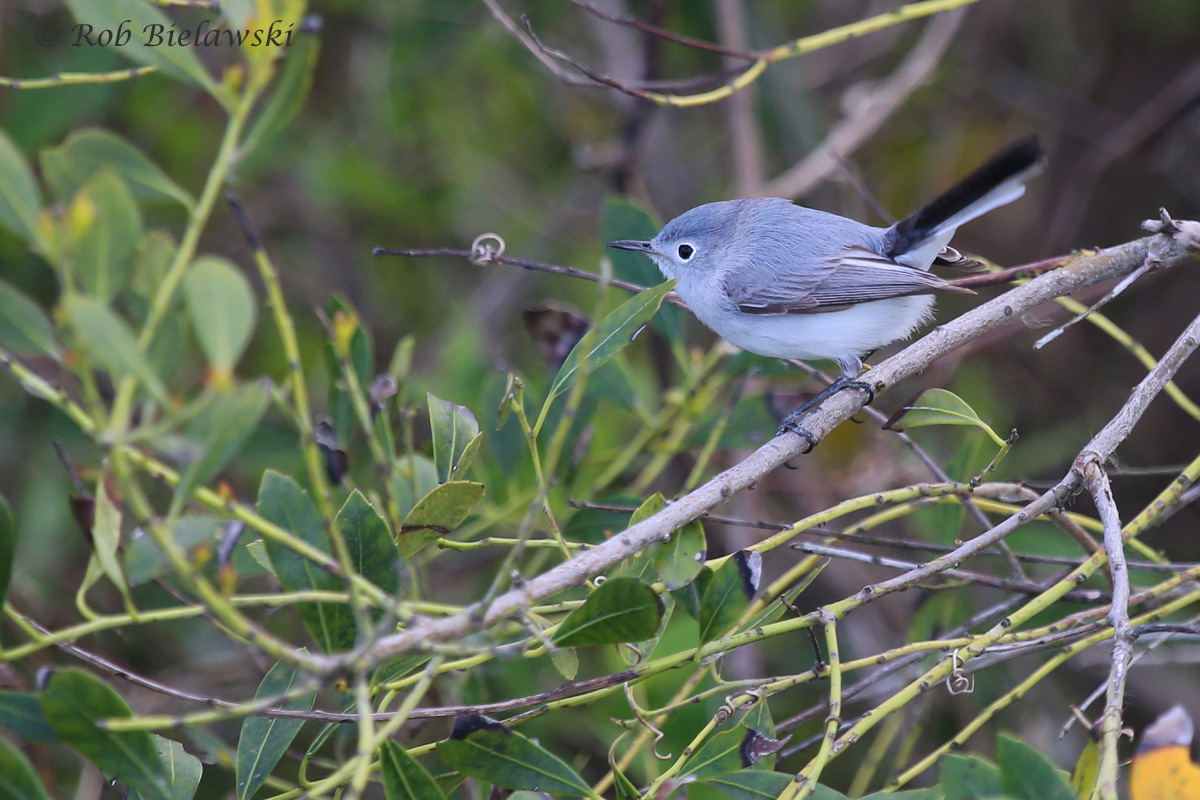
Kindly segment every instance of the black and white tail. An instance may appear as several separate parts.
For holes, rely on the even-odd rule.
[[[901,262],[926,269],[949,241],[956,228],[994,209],[1014,201],[1025,193],[1025,181],[1041,171],[1046,157],[1035,136],[1015,144],[995,156],[942,195],[896,224],[892,227],[887,255]]]

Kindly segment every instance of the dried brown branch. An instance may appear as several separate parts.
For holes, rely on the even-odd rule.
[[[716,88],[692,94],[679,94],[647,90],[633,83],[598,73],[567,54],[549,47],[539,40],[526,20],[523,30],[505,13],[496,0],[483,0],[494,17],[561,80],[570,85],[589,85],[604,86],[661,105],[680,107],[692,107],[717,102],[738,93],[755,82],[771,64],[841,43],[917,19],[961,9],[980,0],[922,0],[904,5],[896,9],[816,34],[802,37],[758,53],[737,49],[725,54],[749,60],[747,65],[731,74],[723,73],[700,77],[702,81],[721,81]],[[686,40],[657,26],[652,26],[651,35],[672,39],[688,46],[714,49],[710,45],[693,40]],[[678,83],[696,83],[696,77]],[[622,25],[631,22],[620,17]]]
[[[1067,265],[1089,254],[1093,251],[1085,251],[1043,260],[983,274],[954,279],[947,281],[951,285],[963,288],[975,289],[990,286],[1006,284],[1020,280],[1026,280]]]
[[[633,18],[609,13],[583,0],[567,0],[573,5],[604,21],[636,29],[658,38],[688,47],[746,60],[754,60],[762,57],[763,53],[729,45],[710,42],[674,32],[668,29]]]
[[[644,291],[647,287],[615,278],[607,278],[598,274],[575,268],[522,259],[516,259],[497,254],[490,253],[482,257],[478,251],[462,250],[446,248],[422,249],[392,249],[381,247],[375,247],[372,254],[377,256],[386,255],[412,258],[429,257],[451,257],[464,258],[481,265],[495,263],[519,267],[527,270],[538,271],[595,282],[602,282],[632,292]],[[672,291],[665,298],[663,302],[683,308],[687,308],[683,301]]]

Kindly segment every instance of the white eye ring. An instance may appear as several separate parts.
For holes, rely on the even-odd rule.
[[[689,244],[683,243],[678,246],[677,251],[679,258],[685,261],[689,260],[695,254],[695,248]]]

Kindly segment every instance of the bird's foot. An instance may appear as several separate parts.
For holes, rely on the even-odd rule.
[[[788,432],[794,433],[806,440],[808,446],[804,453],[811,452],[820,440],[798,423],[809,410],[829,397],[845,389],[859,389],[867,394],[866,406],[874,401],[875,393],[874,388],[868,383],[854,380],[850,380],[843,376],[839,378],[813,397],[786,416],[782,421],[776,435],[781,435]]]
[[[857,389],[867,393],[867,398],[864,405],[868,405],[872,404],[875,398],[875,390],[873,386],[866,382],[854,380],[839,379],[839,381],[835,381],[831,386],[841,382],[842,386],[838,389]]]
[[[819,442],[818,438],[805,428],[797,424],[807,409],[801,408],[787,415],[783,420],[777,431],[777,437],[789,432],[798,435],[806,441],[808,446],[803,452],[805,454],[811,452]]]

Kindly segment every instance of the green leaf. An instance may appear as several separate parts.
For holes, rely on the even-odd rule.
[[[41,151],[41,159],[44,176],[58,198],[65,202],[75,195],[83,185],[97,173],[110,170],[128,185],[136,199],[140,201],[175,200],[190,210],[195,201],[191,194],[176,183],[141,151],[126,140],[111,132],[96,128],[86,128],[71,133],[59,147]]]
[[[549,650],[549,656],[556,671],[567,681],[573,681],[578,674],[579,658],[577,651],[572,648],[564,648],[554,647]]]
[[[0,226],[13,232],[30,244],[39,242],[38,221],[41,210],[41,199],[32,171],[24,157],[4,132],[0,129]]]
[[[258,498],[258,513],[326,554],[328,546],[321,518],[308,495],[293,479],[268,469],[264,475]],[[355,643],[356,628],[352,612],[346,605],[335,603],[298,603],[298,610],[306,626],[324,653],[348,649]],[[324,590],[342,591],[344,584],[322,568],[284,546],[267,539],[265,544],[274,572],[286,591]]]
[[[58,743],[61,739],[50,726],[35,695],[26,693],[12,692],[0,692],[0,725],[29,741],[43,743]]]
[[[193,330],[213,370],[220,374],[228,375],[241,356],[254,330],[257,318],[255,297],[249,282],[241,271],[224,258],[212,256],[202,256],[194,261],[188,270],[183,283],[184,295]]]
[[[768,704],[760,701],[743,716],[741,723],[750,735],[772,739],[776,736],[776,728]],[[776,752],[757,753],[757,761],[751,764],[759,769],[765,769],[769,771],[773,769],[776,758],[775,753]],[[762,742],[746,742],[756,747]],[[755,757],[755,751],[748,754]]]
[[[249,384],[229,393],[218,395],[213,402],[206,406],[187,427],[187,439],[199,444],[199,452],[183,472],[176,490],[169,512],[169,517],[175,517],[196,488],[211,479],[239,451],[246,440],[256,429],[266,409],[269,398],[267,390],[260,384]]]
[[[608,510],[595,508],[583,508],[576,511],[566,522],[562,532],[566,541],[593,544],[599,544],[626,528],[622,517]]]
[[[389,740],[384,742],[379,752],[386,800],[444,800],[445,796],[428,771],[397,742]]]
[[[744,769],[705,781],[703,785],[711,787],[732,800],[773,800],[783,792],[794,776],[790,774],[750,769]],[[809,796],[813,800],[845,800],[845,796],[819,784]]]
[[[446,765],[466,775],[510,789],[539,791],[560,794],[595,796],[588,784],[566,764],[531,740],[496,721],[480,715],[458,718],[450,738],[439,743],[435,751]]]
[[[0,800],[49,800],[49,797],[32,766],[21,752],[13,745],[0,737]]]
[[[997,435],[991,427],[981,420],[972,407],[954,393],[944,389],[934,388],[923,392],[909,404],[903,408],[886,423],[885,429],[900,431],[915,427],[943,425],[961,425],[977,427],[987,433],[992,440],[1002,448],[1007,446],[1005,440]]]
[[[164,34],[171,29],[173,23],[167,16],[144,0],[67,0],[67,5],[80,24],[94,26],[95,31],[110,30],[114,32],[112,45],[116,52],[140,64],[159,67],[165,74],[197,84],[213,95],[223,97],[225,92],[220,89],[199,61],[194,47],[168,46]],[[121,37],[125,31],[130,35],[127,39]],[[161,35],[157,40],[153,36],[156,32]]]
[[[128,584],[117,555],[121,540],[121,530],[122,514],[109,496],[106,481],[101,479],[97,486],[92,534],[93,554],[104,573],[125,598],[128,605],[132,605]]]
[[[302,719],[279,718],[262,716],[250,716],[243,721],[239,738],[235,766],[237,799],[244,800],[252,796],[263,784],[284,754],[304,723]],[[280,661],[268,672],[255,693],[255,699],[276,697],[292,691],[305,677],[296,667]],[[276,706],[286,709],[311,710],[315,701],[315,690],[300,694]]]
[[[438,538],[451,532],[469,516],[471,508],[483,498],[485,489],[482,483],[462,481],[452,481],[436,487],[420,500],[404,519],[398,542],[400,557],[406,562]]]
[[[178,370],[183,358],[186,341],[185,320],[179,315],[168,315],[162,319],[157,333],[146,349],[146,357],[152,368],[164,381],[169,382]]]
[[[337,523],[344,538],[356,571],[391,596],[399,592],[399,577],[400,563],[396,545],[385,520],[357,488],[350,495],[337,515]]]
[[[689,777],[695,781],[704,781],[738,771],[749,766],[743,763],[741,748],[747,732],[740,724],[736,728],[719,733],[706,740],[686,761],[681,772],[681,777]]]
[[[611,196],[606,198],[601,210],[600,225],[603,242],[623,239],[644,240],[652,239],[658,232],[661,226],[644,206],[622,197]],[[662,275],[651,259],[637,252],[609,248],[605,253],[613,265],[613,273],[615,277],[644,286],[653,286],[661,281]],[[666,307],[651,320],[651,327],[672,342],[682,341],[684,322],[683,312],[680,308]]]
[[[693,581],[680,589],[673,591],[671,595],[678,605],[692,618],[699,620],[701,611],[701,602],[704,594],[715,573],[709,566],[703,566]]]
[[[627,527],[631,527],[645,520],[664,509],[665,505],[665,499],[661,493],[655,493],[640,505],[631,515]]]
[[[405,655],[379,665],[375,670],[371,680],[371,685],[376,686],[400,679],[426,664],[431,657],[427,655]]]
[[[1008,734],[1000,734],[997,745],[996,756],[1001,782],[1007,795],[1020,800],[1073,800],[1076,796],[1071,786],[1069,776],[1033,747]]]
[[[179,742],[160,736],[153,736],[159,755],[166,767],[169,780],[172,800],[192,800],[202,778],[203,768],[199,759],[187,752]],[[140,794],[131,791],[130,800],[140,800]]]
[[[410,452],[395,460],[391,479],[393,490],[396,495],[400,514],[405,515],[413,509],[419,500],[425,497],[438,486],[436,468],[432,460],[422,455]]]
[[[11,581],[17,541],[17,530],[14,517],[6,500],[0,495],[0,607],[3,607]]]
[[[883,791],[870,794],[859,798],[859,800],[943,800],[943,796],[939,787],[929,787],[929,788],[899,792],[887,792]]]
[[[699,619],[700,627],[700,643],[705,644],[719,637],[731,628],[742,616],[758,588],[761,569],[761,555],[753,551],[740,551],[729,558],[714,574],[705,587],[701,598]]]
[[[0,346],[17,355],[47,355],[57,360],[60,356],[60,349],[54,338],[51,322],[40,307],[30,299],[7,283],[0,281]]]
[[[105,171],[94,176],[82,187],[74,202],[85,204],[89,209],[90,222],[78,233],[70,252],[69,259],[78,282],[84,292],[107,303],[128,283],[133,268],[134,258],[144,236],[141,214],[129,190],[121,179],[112,173]]]
[[[652,516],[662,510],[665,506],[665,499],[661,493],[655,493],[639,505],[630,516],[629,521],[626,527],[630,527]],[[620,574],[640,578],[644,578],[652,568],[652,551],[648,549],[633,557],[622,566]]]
[[[246,551],[256,563],[265,571],[275,576],[275,569],[266,550],[264,539],[257,539],[246,544]]]
[[[615,762],[610,760],[609,765],[614,778],[614,786],[616,790],[618,800],[639,800],[641,793],[628,777],[622,772]]]
[[[938,544],[949,544],[963,537],[962,525],[966,515],[966,508],[962,502],[936,504],[919,512],[918,520],[928,520],[927,527],[930,542]],[[985,452],[985,438],[977,436],[964,436],[961,445],[945,464],[944,471],[951,480],[964,482],[968,482],[986,466],[988,458]]]
[[[152,736],[144,731],[113,732],[97,727],[97,719],[132,717],[130,708],[116,691],[99,679],[77,667],[56,671],[38,698],[46,718],[55,732],[97,766],[106,777],[122,781],[147,800],[173,800],[170,779]]]
[[[169,232],[159,229],[152,229],[145,234],[134,260],[134,266],[131,278],[131,289],[143,298],[152,298],[165,277],[176,254],[177,247],[174,238]]]
[[[321,17],[313,15],[305,18],[299,26],[297,35],[293,44],[287,48],[280,77],[264,107],[252,126],[242,146],[244,153],[252,153],[264,140],[268,140],[286,127],[303,106],[310,91],[320,50]]]
[[[589,371],[593,372],[623,350],[654,315],[666,294],[675,286],[675,281],[668,281],[637,294],[609,313],[569,354],[551,386],[546,402],[550,403],[554,398],[568,389],[578,377],[581,367],[586,366]]]
[[[427,399],[433,445],[433,456],[439,483],[445,483],[466,473],[480,445],[480,434],[478,422],[472,412],[467,408],[439,398],[427,393]]]
[[[1084,800],[1090,798],[1098,780],[1100,762],[1099,743],[1096,737],[1089,733],[1085,745],[1079,756],[1073,769],[1070,782],[1075,796]]]
[[[945,796],[945,800],[985,800],[989,798],[1002,797],[1005,793],[998,768],[984,759],[974,756],[950,754],[941,757],[939,761],[940,786]]]
[[[657,575],[668,591],[674,591],[683,587],[695,579],[703,567],[707,550],[704,528],[698,519],[671,534],[670,540],[657,544],[651,549],[652,563]]]
[[[664,610],[663,599],[648,585],[635,577],[617,577],[605,581],[590,594],[583,605],[568,614],[553,636],[553,641],[561,647],[624,643],[650,639],[658,630]]]
[[[349,738],[348,734],[353,734],[357,732],[357,725],[343,725],[336,723],[328,723],[321,727],[311,741],[301,761],[302,769],[306,768],[307,763],[324,747],[331,737],[335,737],[343,742]],[[339,712],[345,714],[351,714],[357,711],[358,705],[353,695],[344,695],[342,701]]]
[[[159,547],[153,536],[144,534],[131,538],[125,549],[124,566],[126,578],[130,586],[138,586],[170,572],[172,567],[166,556]],[[188,553],[201,547],[215,548],[223,529],[221,521],[214,517],[202,516],[184,516],[177,520],[172,529],[172,537],[176,546]]]
[[[101,303],[91,298],[80,296],[71,296],[64,302],[64,309],[76,332],[80,347],[86,350],[95,363],[111,372],[118,377],[135,376],[162,405],[169,405],[169,399],[165,388],[138,347],[136,340],[125,323]]]

